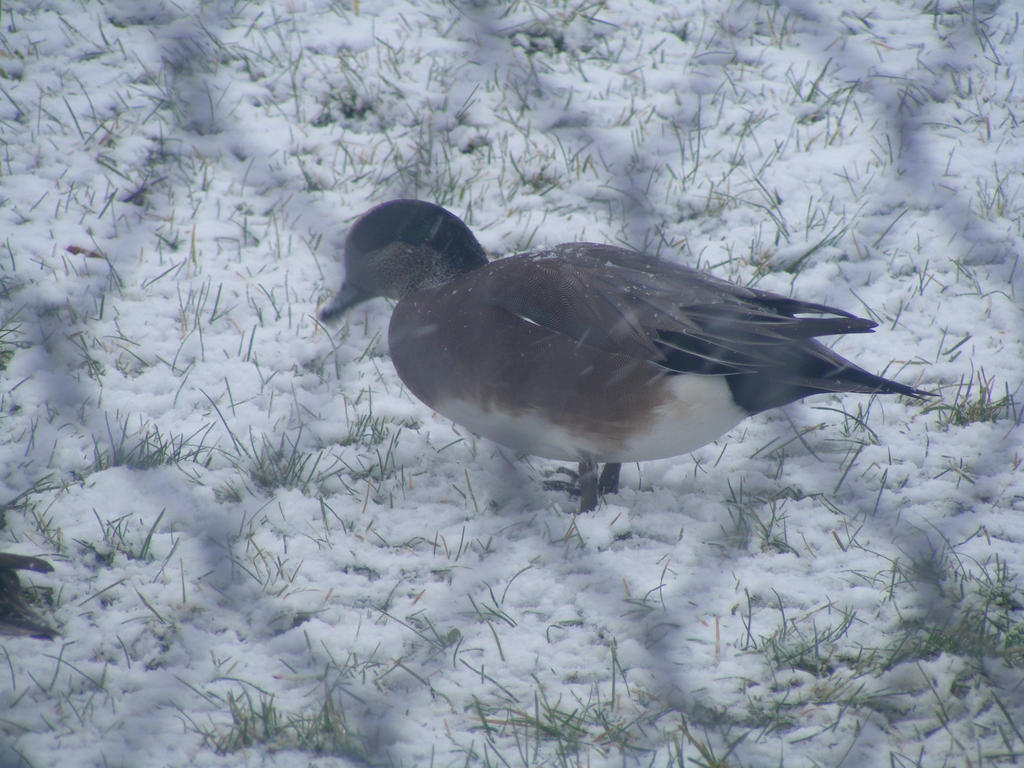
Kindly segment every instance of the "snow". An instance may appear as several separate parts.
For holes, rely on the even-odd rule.
[[[670,765],[700,760],[703,747],[730,765],[1008,764],[1024,755],[1020,572],[1024,563],[1024,489],[1019,405],[996,410],[998,418],[949,420],[948,411],[895,398],[819,397],[750,419],[691,455],[623,467],[623,491],[574,520],[575,499],[542,484],[558,463],[514,455],[433,413],[404,390],[386,354],[387,302],[358,306],[339,330],[320,327],[314,311],[341,282],[340,244],[356,215],[395,196],[434,200],[465,218],[492,257],[571,240],[623,243],[751,285],[841,307],[880,322],[876,333],[838,338],[834,348],[865,368],[941,394],[943,406],[976,399],[983,380],[1019,404],[1023,371],[1024,128],[1018,79],[1024,58],[1017,3],[835,2],[393,3],[311,0],[283,3],[42,2],[4,4],[0,35],[0,551],[46,557],[56,572],[20,577],[48,597],[36,610],[61,631],[56,641],[0,637],[0,766]],[[272,702],[283,724],[329,711],[335,740],[318,752],[288,730],[232,743],[246,698]],[[980,622],[989,641],[961,639]]]

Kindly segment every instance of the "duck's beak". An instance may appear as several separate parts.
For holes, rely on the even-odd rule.
[[[318,318],[323,322],[331,321],[355,305],[372,298],[361,290],[350,284],[346,283],[341,288],[318,312]]]

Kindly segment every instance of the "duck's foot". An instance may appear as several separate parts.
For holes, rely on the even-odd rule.
[[[578,472],[566,467],[560,467],[551,474],[563,474],[569,479],[547,479],[543,484],[546,490],[558,490],[580,498],[579,513],[591,511],[596,507],[598,498],[603,495],[618,492],[621,463],[606,463],[598,476],[597,470],[598,464],[594,462],[579,462]]]
[[[569,467],[561,466],[549,473],[548,478],[543,481],[542,485],[545,490],[558,491],[564,492],[573,497],[580,496],[579,475],[577,471]],[[566,479],[552,479],[553,475],[564,475]]]

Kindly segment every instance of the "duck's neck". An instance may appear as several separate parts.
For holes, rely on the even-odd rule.
[[[394,298],[401,298],[417,291],[442,285],[489,263],[480,248],[478,259],[475,254],[464,252],[439,251],[428,245],[413,245],[402,242],[396,242],[386,246],[387,255],[385,261],[394,267],[394,276],[390,282],[396,289]]]

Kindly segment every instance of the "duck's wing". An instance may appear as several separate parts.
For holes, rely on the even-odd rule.
[[[488,301],[532,323],[604,351],[643,359],[680,373],[724,374],[752,372],[769,363],[774,348],[819,336],[855,332],[870,332],[876,323],[830,307],[739,286],[698,271],[612,246],[583,243],[571,244],[500,260],[491,263]]]
[[[918,397],[924,393],[867,373],[814,340],[817,336],[871,332],[876,323],[835,308],[740,286],[698,271],[612,246],[582,243],[570,244],[493,262],[489,268],[493,282],[488,288],[490,301],[525,320],[603,351],[648,361],[671,374],[727,375],[741,388],[778,384],[778,393],[770,397],[748,397],[752,407],[761,410],[820,391],[894,392]]]

